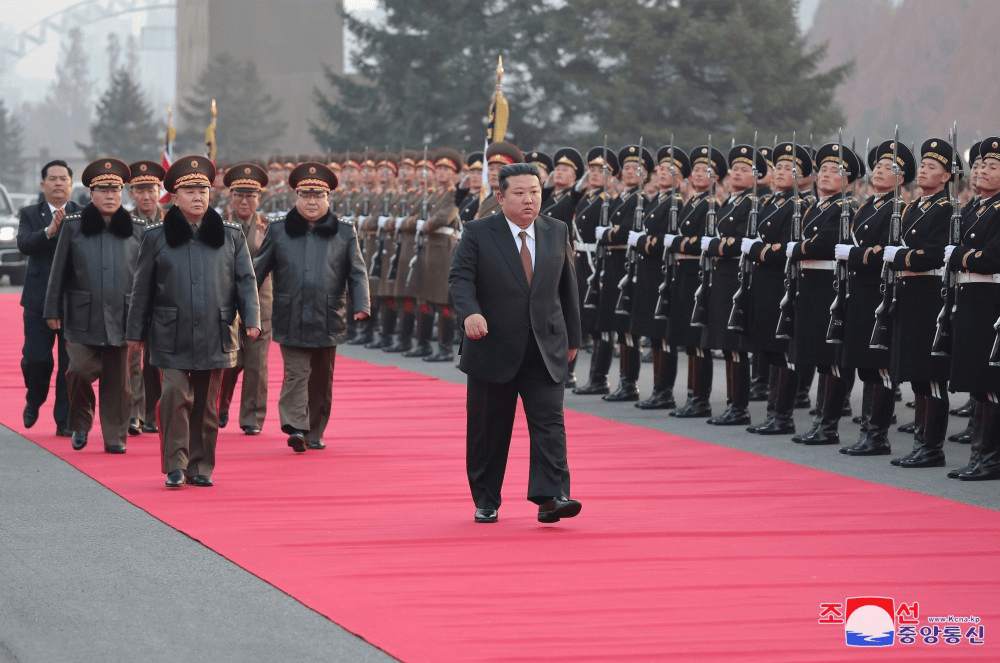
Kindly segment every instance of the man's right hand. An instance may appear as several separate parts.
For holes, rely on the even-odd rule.
[[[480,339],[486,336],[488,332],[486,319],[480,314],[472,314],[465,319],[464,324],[465,332],[467,337],[474,340]]]
[[[45,230],[46,235],[50,238],[54,237],[58,230],[65,215],[65,211],[63,208],[59,208],[54,212],[52,220],[49,225]]]

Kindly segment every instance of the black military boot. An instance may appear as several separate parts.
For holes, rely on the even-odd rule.
[[[430,362],[450,362],[454,361],[453,343],[452,345],[454,330],[454,318],[449,311],[447,315],[442,312],[440,319],[440,328],[439,347],[438,352],[430,356],[423,357],[423,361]]]
[[[807,445],[824,445],[839,444],[840,440],[838,431],[839,421],[842,415],[846,388],[845,381],[832,375],[822,375],[825,379],[824,399],[821,404],[821,418],[818,426],[815,431],[808,434],[801,439],[801,443]]]
[[[710,354],[703,353],[688,356],[689,363],[690,397],[684,405],[669,413],[670,416],[681,418],[703,418],[712,416],[712,410],[710,402],[713,374],[713,361]]]
[[[431,310],[427,312],[421,312],[420,317],[417,323],[417,345],[412,349],[401,354],[405,357],[424,357],[433,354],[433,350],[431,345],[434,323],[434,312]]]
[[[752,355],[751,366],[751,377],[749,399],[752,402],[766,401],[769,399],[770,365],[762,353],[757,352]]]
[[[677,360],[677,355],[675,351],[667,351],[663,349],[661,341],[656,341],[652,347],[653,365],[653,390],[651,395],[648,399],[635,403],[635,407],[641,409],[672,409],[677,406],[673,395],[673,386],[676,378]]]
[[[979,462],[981,458],[983,434],[986,427],[986,423],[985,418],[996,411],[986,412],[983,408],[983,403],[977,401],[974,405],[970,419],[973,426],[971,445],[970,459],[966,466],[952,470],[947,473],[948,478],[958,478],[962,474],[971,471]],[[994,422],[990,422],[991,427]]]
[[[791,438],[794,443],[802,443],[805,437],[814,435],[819,429],[822,419],[821,415],[823,400],[825,396],[827,380],[833,377],[826,374],[819,374],[817,389],[817,407],[808,412],[814,416],[809,429],[803,434],[796,435]],[[802,379],[800,375],[800,390],[797,396],[797,400],[801,395],[801,385]]]
[[[868,438],[868,429],[871,417],[872,401],[875,388],[875,384],[864,382],[862,394],[862,412],[857,416],[852,418],[852,422],[860,424],[860,432],[858,440],[851,446],[839,448],[840,454],[849,454],[851,450],[862,446]]]
[[[948,414],[961,417],[971,417],[973,407],[975,403],[975,399],[971,397],[962,405],[957,408],[950,410]]]
[[[620,382],[618,388],[612,393],[602,396],[603,400],[610,402],[618,402],[639,401],[637,382],[639,376],[641,361],[641,348],[622,344],[620,348]]]
[[[383,349],[385,352],[394,353],[406,352],[412,348],[413,333],[416,319],[413,313],[404,311],[402,317],[399,334],[395,343],[391,346]]]
[[[968,424],[965,429],[957,433],[948,436],[948,441],[964,444],[970,444],[972,440],[973,419],[970,413]],[[975,403],[972,408],[975,409]]]
[[[853,456],[866,456],[887,455],[891,453],[891,447],[888,437],[888,433],[895,404],[895,399],[893,390],[878,384],[871,384],[865,383],[865,389],[871,388],[869,394],[865,394],[868,400],[868,412],[865,416],[864,432],[857,443],[848,448],[847,454]]]
[[[914,400],[915,418],[913,422],[896,427],[899,432],[910,433],[916,434],[919,427],[922,426],[925,419],[925,412],[921,409],[926,407],[927,403],[927,398],[914,394]]]
[[[914,399],[915,409],[917,413],[917,418],[914,424],[921,424],[913,430],[914,443],[912,449],[907,455],[900,458],[895,458],[890,461],[890,465],[899,466],[902,461],[909,459],[915,456],[923,446],[923,418],[926,412],[926,399],[929,397],[918,394],[914,394]]]
[[[794,412],[794,405],[799,379],[796,373],[787,367],[777,367],[777,380],[773,388],[776,393],[774,401],[774,415],[770,422],[756,428],[757,435],[787,435],[795,433]]]
[[[919,448],[914,450],[909,456],[900,460],[897,466],[909,468],[940,467],[945,466],[945,458],[943,447],[947,431],[948,417],[948,404],[947,400],[931,397],[924,397],[928,400],[924,408],[925,415],[922,428],[921,443]]]
[[[996,403],[988,402],[980,402],[976,409],[977,413],[982,411],[981,444],[978,462],[969,470],[959,473],[958,478],[964,481],[975,481],[1000,479],[1000,430],[996,425],[996,414],[999,407]],[[974,437],[973,447],[976,443]]]
[[[751,433],[757,433],[759,429],[769,427],[775,416],[777,394],[777,388],[779,377],[779,367],[775,365],[769,365],[769,372],[767,391],[767,403],[765,420],[760,424],[748,426],[746,430]],[[753,400],[752,395],[753,388],[751,386],[751,400]]]
[[[396,309],[387,301],[381,309],[381,321],[379,338],[373,342],[366,345],[365,347],[373,349],[383,349],[392,346],[398,317]]]
[[[729,390],[731,397],[730,405],[722,415],[708,419],[707,424],[724,426],[750,424],[751,420],[748,410],[750,383],[750,370],[749,363],[744,356],[736,358],[727,358],[727,378],[731,386]]]
[[[349,345],[366,345],[374,342],[375,332],[378,322],[378,308],[375,308],[367,319],[360,322],[360,333],[346,343]]]
[[[586,395],[609,394],[608,374],[613,356],[613,346],[611,342],[601,338],[596,343],[591,358],[591,363],[588,383],[584,386],[573,389],[573,394]]]

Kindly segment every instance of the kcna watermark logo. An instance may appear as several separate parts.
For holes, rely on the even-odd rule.
[[[821,603],[818,624],[844,624],[846,645],[853,647],[887,647],[895,644],[912,645],[919,641],[926,645],[944,644],[953,646],[965,643],[976,646],[985,644],[985,629],[978,616],[927,616],[921,624],[919,603],[915,601],[910,603],[902,602],[897,604],[893,598],[883,597],[851,597],[840,603]]]

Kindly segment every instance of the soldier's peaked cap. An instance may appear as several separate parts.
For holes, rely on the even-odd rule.
[[[118,159],[105,157],[94,161],[85,168],[81,176],[81,182],[85,187],[90,188],[105,186],[123,186],[130,178],[130,171],[128,166]]]
[[[246,190],[258,192],[267,187],[269,179],[266,171],[259,164],[246,162],[236,164],[227,170],[223,180],[224,185],[229,188],[237,190]]]
[[[335,173],[324,164],[317,162],[304,162],[295,167],[288,176],[288,185],[296,191],[329,191],[337,188],[339,182]]]
[[[194,155],[189,155],[176,160],[170,167],[165,175],[164,186],[168,192],[175,193],[177,189],[187,187],[211,187],[216,175],[216,169],[211,160],[206,157]]]

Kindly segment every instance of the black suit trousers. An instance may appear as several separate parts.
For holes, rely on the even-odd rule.
[[[66,372],[69,362],[62,330],[53,330],[48,327],[41,311],[28,308],[23,308],[24,340],[21,365],[26,389],[26,402],[39,407],[47,400],[51,376],[55,364],[52,353],[54,344],[58,348],[58,367],[53,417],[57,424],[63,426],[67,424],[69,413],[69,402],[66,381]]]
[[[518,398],[520,396],[527,421],[530,443],[530,461],[527,499],[539,505],[554,497],[569,496],[570,487],[563,406],[565,388],[563,384],[553,381],[546,367],[533,335],[531,335],[522,365],[510,383],[496,383],[469,376],[467,384],[467,471],[472,495],[477,508],[498,508],[501,503],[501,490],[506,468]]]

